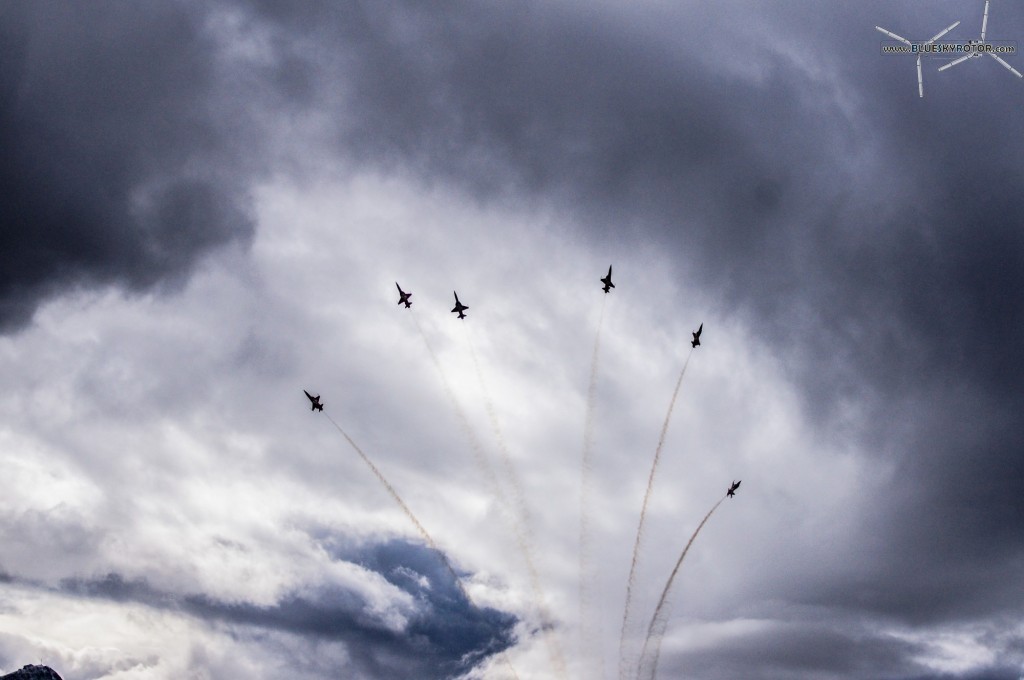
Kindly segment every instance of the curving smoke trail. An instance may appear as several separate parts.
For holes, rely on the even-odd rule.
[[[448,559],[446,554],[439,549],[432,537],[383,474],[355,442],[328,413],[324,413],[327,418],[371,470],[381,484],[415,527],[423,539],[439,558],[461,594],[471,606],[478,608],[469,593],[464,587],[460,578]],[[514,677],[518,680],[519,677],[506,652],[502,651],[501,656]]]
[[[596,383],[600,346],[607,296],[603,296],[591,363],[584,423],[583,443],[581,461],[580,528],[579,547],[579,596],[581,651],[584,659],[593,656],[597,658],[599,667],[599,678],[604,678],[603,654],[594,648],[602,636],[598,617],[593,614],[592,609],[591,592],[594,588],[591,563],[590,506],[592,466],[593,422],[596,398]]]
[[[664,609],[668,601],[668,596],[676,576],[691,546],[699,533],[711,516],[727,496],[723,496],[714,505],[700,523],[684,548],[664,588],[651,620],[641,654],[637,675],[637,680],[654,680],[656,676],[661,644],[667,625],[667,618],[664,614]]]
[[[535,540],[531,530],[532,522],[521,480],[511,460],[511,455],[502,432],[495,408],[486,385],[481,367],[471,334],[467,326],[466,332],[467,342],[484,399],[485,408],[496,440],[505,479],[508,485],[515,515],[513,524],[520,550],[526,564],[536,612],[541,623],[552,664],[560,677],[567,678],[567,668],[561,646],[553,635],[553,619],[546,604],[535,559]]]
[[[619,652],[619,674],[620,680],[624,680],[627,676],[629,671],[625,650],[628,626],[631,618],[632,598],[642,541],[647,509],[652,492],[662,449],[666,438],[667,432],[684,375],[693,352],[692,347],[687,356],[674,389],[659,437],[651,466],[648,483],[643,500],[632,554],[631,563],[627,584],[626,596],[620,637]]]
[[[387,480],[381,472],[349,435],[339,426],[329,414],[325,413],[326,417],[356,452],[373,473],[416,528],[426,543],[436,552],[440,555],[450,573],[454,576],[460,590],[462,590],[462,586],[455,572],[444,555],[438,548],[432,538],[391,484]]]
[[[441,379],[445,392],[449,399],[469,444],[475,460],[492,494],[496,499],[500,508],[509,521],[519,549],[530,573],[531,588],[534,596],[533,606],[538,613],[547,640],[553,666],[561,672],[561,677],[566,677],[564,660],[557,646],[552,646],[550,619],[540,596],[539,581],[535,580],[536,571],[524,528],[502,487],[493,466],[485,454],[484,449],[465,412],[458,400],[436,353],[430,343],[414,310],[410,310],[416,328]]]

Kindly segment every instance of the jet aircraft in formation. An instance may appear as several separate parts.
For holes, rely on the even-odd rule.
[[[309,394],[307,391],[303,390],[305,394],[311,403],[311,410],[316,411],[323,411],[323,405],[320,401],[320,396],[318,395],[314,396]]]
[[[604,285],[603,290],[606,294],[611,290],[609,289],[615,287],[611,280],[612,274],[612,265],[609,266],[608,274],[604,278],[600,279]]]
[[[732,497],[735,495],[735,491],[740,487],[741,481],[734,481],[731,485],[727,492],[727,496]]]
[[[464,310],[468,310],[468,306],[462,304],[458,299],[457,292],[455,292],[455,307],[450,311],[453,313],[458,313],[458,319],[464,319],[465,317]]]
[[[404,303],[406,308],[411,308],[411,303],[409,299],[411,298],[412,294],[410,291],[409,293],[402,291],[402,290],[396,281],[396,286],[399,292],[400,298],[397,304],[401,305]]]
[[[455,306],[450,312],[457,313],[459,319],[463,319],[467,316],[464,313],[469,307],[461,303],[456,292],[453,291],[455,299]],[[412,293],[403,291],[396,281],[396,287],[399,293],[400,297],[397,304],[405,304],[406,308],[412,307],[410,300]],[[603,290],[606,294],[615,286],[611,279],[612,277],[612,265],[610,265],[607,275],[599,280],[604,284]],[[700,345],[700,337],[703,327],[702,322],[697,331],[692,333],[693,337],[690,345],[694,348]]]

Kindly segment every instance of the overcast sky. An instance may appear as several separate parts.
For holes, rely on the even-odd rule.
[[[1024,671],[1024,313],[1024,81],[986,57],[938,73],[940,58],[923,59],[925,98],[918,98],[914,56],[881,54],[878,26],[919,41],[960,20],[946,40],[978,38],[984,0],[817,3],[688,0],[82,3],[13,1],[0,8],[0,674],[41,661],[69,680],[215,678],[512,678],[618,678],[619,637],[633,540],[650,465],[678,375],[689,356],[649,509],[626,648],[635,652],[671,569],[694,529],[735,478],[743,488],[718,508],[691,549],[672,590],[658,676],[704,679],[1020,680]],[[589,601],[580,606],[581,457],[590,440]],[[992,0],[987,39],[1024,40],[1024,6]],[[443,554],[435,551],[327,417],[332,418],[379,468]],[[453,289],[470,309],[462,322],[450,313]],[[411,310],[397,305],[396,281],[413,294]],[[312,412],[302,390],[321,395],[325,413]],[[615,288],[604,296],[599,280],[612,263]],[[691,353],[690,334],[703,322],[702,345]],[[1004,58],[1024,72],[1024,54]]]

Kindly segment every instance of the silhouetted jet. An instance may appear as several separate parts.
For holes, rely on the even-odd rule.
[[[741,481],[734,481],[731,485],[727,492],[727,496],[732,497],[735,495],[735,491],[740,487]]]
[[[404,303],[407,308],[411,307],[411,303],[409,300],[413,294],[404,292],[396,281],[396,286],[400,295],[400,298],[397,304],[401,305]]]
[[[604,285],[603,289],[606,294],[608,293],[610,289],[615,287],[611,280],[612,272],[612,265],[610,265],[608,273],[606,277],[600,279]]]
[[[700,337],[702,330],[702,322],[697,331],[692,333],[693,337],[691,343],[692,349],[700,345]]]
[[[309,399],[311,403],[311,410],[319,411],[323,412],[323,406],[320,401],[320,395],[314,396],[303,390],[305,394]]]
[[[464,305],[460,302],[458,298],[457,293],[453,293],[455,294],[455,307],[450,311],[453,313],[458,313],[458,319],[464,319],[465,317],[464,310],[468,310],[468,306]]]

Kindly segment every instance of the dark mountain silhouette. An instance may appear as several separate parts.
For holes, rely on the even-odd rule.
[[[0,676],[0,680],[62,680],[58,674],[47,666],[30,664],[25,666],[21,669],[5,675]]]

